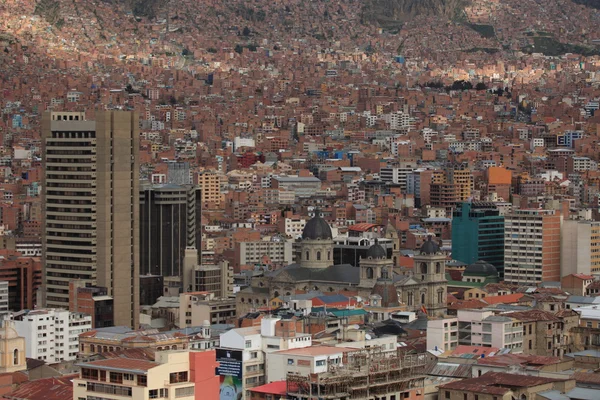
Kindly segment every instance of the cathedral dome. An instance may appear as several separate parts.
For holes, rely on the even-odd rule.
[[[421,255],[422,254],[429,255],[433,255],[439,252],[440,250],[438,244],[433,241],[431,236],[429,236],[428,240],[423,244],[420,250]]]
[[[319,239],[324,240],[330,240],[333,238],[331,229],[328,223],[322,218],[320,214],[320,210],[317,209],[315,212],[315,216],[307,222],[303,230],[302,235],[302,239],[315,240]]]
[[[463,274],[469,276],[498,276],[497,269],[491,264],[481,260],[478,261],[467,266]]]
[[[366,256],[367,258],[376,259],[387,259],[387,252],[384,247],[380,245],[376,239],[375,244],[372,244],[367,251]]]

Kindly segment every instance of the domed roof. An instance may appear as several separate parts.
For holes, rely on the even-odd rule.
[[[307,222],[303,230],[302,235],[302,239],[317,240],[317,239],[326,240],[332,240],[332,232],[330,227],[328,223],[321,217],[320,210],[316,209],[315,212],[315,216]]]
[[[498,276],[497,269],[493,265],[482,260],[480,260],[467,266],[462,275],[467,275],[474,276],[472,275],[481,276]]]
[[[429,236],[428,240],[423,244],[420,250],[420,253],[423,254],[429,255],[433,255],[439,252],[440,250],[438,244],[433,241],[431,236]]]
[[[379,244],[377,239],[376,239],[374,244],[367,250],[366,256],[367,258],[378,259],[387,259],[387,251]]]

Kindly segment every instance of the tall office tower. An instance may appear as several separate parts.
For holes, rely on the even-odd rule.
[[[480,260],[486,261],[494,266],[502,276],[504,265],[504,216],[500,215],[500,211],[494,203],[482,202],[464,202],[454,210],[452,224],[452,257],[467,264],[471,264]]]
[[[167,179],[167,183],[171,184],[180,185],[190,185],[192,182],[192,178],[190,168],[190,164],[187,162],[168,162]]]
[[[140,275],[159,275],[165,277],[182,277],[183,262],[187,248],[195,248],[198,255],[201,250],[201,237],[200,230],[201,206],[200,189],[196,186],[183,186],[171,184],[164,185],[146,185],[140,191]]]
[[[139,317],[139,172],[139,137],[138,114],[131,112],[96,112],[96,121],[86,121],[84,113],[72,112],[55,112],[45,113],[42,120],[43,192],[44,217],[43,240],[43,294],[45,306],[69,309],[69,282],[74,279],[80,279],[105,288],[114,301],[113,321],[115,325],[123,325],[137,328]]]
[[[544,281],[560,281],[561,215],[554,210],[532,209],[521,209],[505,216],[505,235],[504,278],[506,282],[518,284],[534,284]]]

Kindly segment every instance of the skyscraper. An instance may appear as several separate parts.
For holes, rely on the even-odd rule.
[[[545,281],[560,281],[561,220],[562,216],[554,210],[532,209],[521,209],[505,216],[505,253],[504,280],[509,283],[522,284],[535,284]]]
[[[199,187],[193,186],[183,186],[173,184],[144,186],[140,192],[140,275],[159,275],[165,277],[174,276],[181,277],[186,248],[195,248],[199,253],[201,249],[200,217],[201,200]]]
[[[138,159],[139,147],[138,114],[131,112],[100,111],[96,113],[96,121],[87,121],[83,112],[53,112],[45,113],[42,120],[43,193],[44,217],[43,240],[43,301],[47,307],[69,308],[69,282],[74,279],[86,280],[93,284],[107,289],[107,294],[114,299],[114,324],[137,328],[139,316],[139,169]]]
[[[483,202],[464,202],[453,212],[452,229],[452,257],[467,264],[471,264],[477,261],[482,260],[492,264],[499,272],[502,277],[504,264],[504,216],[500,215],[500,211],[493,203]]]

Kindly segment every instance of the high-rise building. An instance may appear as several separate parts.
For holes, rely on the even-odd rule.
[[[545,281],[560,281],[560,270],[561,222],[562,216],[554,210],[532,209],[521,209],[505,216],[505,235],[504,280],[509,283],[522,284],[534,284]]]
[[[201,192],[197,186],[182,186],[171,184],[165,185],[155,185],[143,187],[140,192],[140,275],[157,275],[165,277],[181,277],[186,248],[195,248],[198,254],[201,250]]]
[[[69,309],[69,282],[74,279],[82,279],[107,289],[107,295],[114,299],[114,324],[137,327],[139,316],[139,186],[139,131],[138,114],[130,112],[100,111],[96,113],[95,121],[87,120],[83,112],[49,112],[44,114],[42,121],[43,195],[44,213],[43,242],[43,296],[46,307]]]
[[[566,220],[562,224],[561,253],[561,276],[566,276],[572,274],[587,274],[587,275],[600,273],[600,222],[596,221],[588,221]]]
[[[480,202],[464,202],[453,212],[452,229],[452,257],[456,260],[469,264],[482,260],[491,264],[498,270],[501,275],[504,267],[504,218],[494,203]]]

